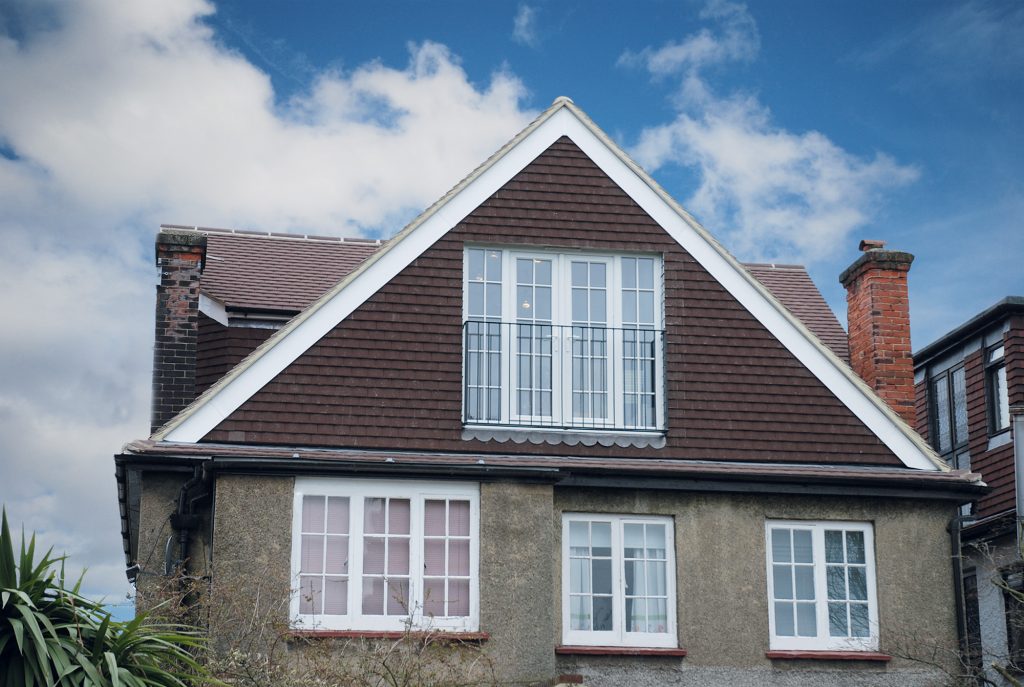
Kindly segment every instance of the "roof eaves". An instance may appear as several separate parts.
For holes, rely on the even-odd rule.
[[[1024,296],[1008,296],[977,314],[929,344],[916,351],[913,355],[915,367],[919,366],[934,357],[943,353],[949,347],[955,345],[963,339],[1007,316],[1014,313],[1024,313]]]

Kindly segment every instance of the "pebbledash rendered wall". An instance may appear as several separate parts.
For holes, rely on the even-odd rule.
[[[945,504],[926,500],[780,496],[611,489],[563,489],[546,485],[497,482],[481,484],[480,603],[481,629],[491,635],[484,647],[504,682],[543,685],[563,674],[582,675],[586,685],[779,685],[941,685],[942,672],[912,659],[952,658],[956,643],[949,542],[945,529],[952,510]],[[688,651],[686,658],[589,656],[556,656],[555,647],[561,643],[561,517],[563,512],[658,514],[674,518],[676,554],[677,615],[680,646]],[[868,521],[874,524],[882,651],[895,656],[889,664],[857,661],[769,660],[764,656],[769,647],[764,532],[765,519],[827,519]],[[221,475],[217,478],[213,533],[213,604],[223,590],[258,599],[263,611],[286,621],[289,567],[293,478],[274,476]],[[171,490],[166,486],[143,493],[143,511],[154,526]],[[218,626],[217,619],[231,616],[215,612],[210,614],[212,641],[232,628]]]

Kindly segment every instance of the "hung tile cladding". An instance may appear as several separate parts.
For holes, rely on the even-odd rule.
[[[957,507],[985,491],[977,475],[950,469],[900,417],[902,396],[875,393],[913,388],[912,372],[884,367],[890,338],[846,335],[802,266],[739,263],[568,99],[560,98],[532,124],[388,242],[166,226],[158,234],[158,256],[200,248],[201,267],[182,270],[179,280],[194,304],[192,379],[198,397],[170,397],[173,418],[155,415],[153,435],[131,442],[117,458],[126,555],[141,594],[175,564],[213,581],[207,603],[218,604],[217,576],[262,565],[288,596],[278,619],[290,634],[346,640],[433,631],[481,643],[502,682],[542,683],[565,675],[599,685],[658,679],[664,683],[761,684],[785,665],[796,684],[824,666],[879,684],[926,684],[936,676],[886,652],[912,634],[948,650],[958,639],[945,526]],[[887,266],[871,244],[846,281],[851,294],[873,291]],[[907,324],[905,269],[901,305],[885,315]],[[865,357],[877,365],[853,373],[847,362]],[[232,629],[216,626],[209,632],[229,641]]]

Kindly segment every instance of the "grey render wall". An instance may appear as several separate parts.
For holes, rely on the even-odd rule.
[[[566,672],[584,675],[588,685],[798,685],[940,685],[938,674],[902,656],[923,656],[936,648],[950,656],[956,644],[947,522],[953,509],[934,502],[909,500],[713,494],[609,489],[568,490],[549,486],[499,482],[481,484],[480,604],[482,630],[492,635],[485,647],[503,681],[522,683],[548,680]],[[680,645],[689,652],[686,658],[555,656],[554,649],[561,641],[560,562],[561,514],[566,511],[672,515],[674,519],[677,557],[677,611]],[[773,661],[764,657],[768,646],[764,521],[772,518],[853,520],[874,522],[881,628],[881,650],[897,656],[889,665],[861,662]],[[210,616],[214,642],[231,631],[231,623],[258,598],[262,613],[286,623],[293,479],[288,477],[222,475],[217,478],[214,523],[213,595]],[[158,508],[177,492],[173,482],[151,479],[145,483],[140,531],[158,529]]]
[[[1001,578],[1000,568],[1020,559],[1014,533],[988,541],[981,541],[965,546],[965,570],[973,569],[977,576],[978,603],[981,628],[982,664],[986,670],[986,677],[996,684],[1009,684],[989,667],[995,664],[1006,665],[1009,655],[1007,629],[1005,619],[1005,605],[1002,590],[993,583]]]

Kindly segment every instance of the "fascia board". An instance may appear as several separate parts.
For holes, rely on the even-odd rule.
[[[488,198],[558,139],[566,135],[611,178],[867,426],[907,467],[925,470],[948,469],[912,430],[771,295],[705,230],[569,100],[561,99],[482,167],[410,225],[380,253],[329,292],[270,340],[207,395],[154,435],[154,439],[196,443]]]

